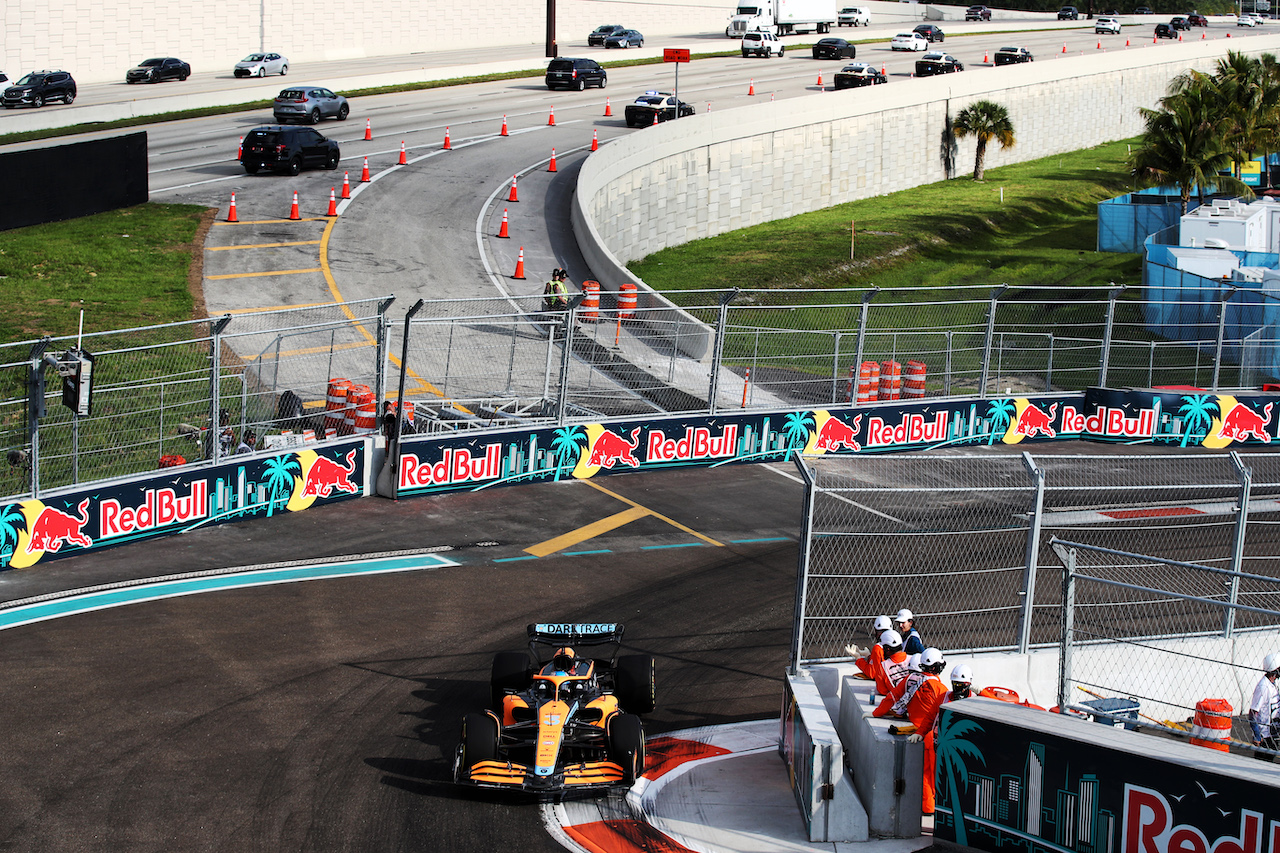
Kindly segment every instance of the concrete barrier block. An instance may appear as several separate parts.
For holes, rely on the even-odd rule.
[[[843,679],[842,690],[843,698],[836,730],[846,748],[846,761],[852,775],[854,787],[868,815],[870,834],[878,837],[911,838],[921,834],[921,803],[923,779],[923,744],[909,744],[904,737],[889,734],[889,727],[902,721],[872,717],[872,713],[879,702],[873,683],[848,676]]]

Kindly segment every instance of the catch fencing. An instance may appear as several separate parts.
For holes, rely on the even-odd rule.
[[[906,606],[916,614],[925,642],[947,653],[1052,648],[1061,641],[1062,573],[1051,544],[1054,537],[1208,566],[1217,571],[1279,577],[1280,457],[1260,453],[1065,456],[1051,453],[1013,453],[996,448],[963,454],[930,451],[910,454],[795,458],[807,486],[792,656],[792,666],[846,657],[845,644],[866,645],[872,620]],[[1135,624],[1123,603],[1101,603],[1091,612],[1098,623],[1123,627]],[[1244,603],[1259,607],[1260,594]]]
[[[1191,385],[1217,390],[1269,381],[1275,341],[1242,325],[1203,321],[1203,300],[1182,292],[1184,312],[1168,312],[1172,295],[1151,289],[1000,287],[665,292],[660,307],[629,307],[624,293],[578,294],[567,311],[544,312],[540,296],[432,301],[393,317],[391,298],[243,313],[208,320],[84,335],[78,345],[95,356],[93,411],[75,415],[60,406],[58,382],[44,355],[56,360],[78,344],[74,338],[44,339],[0,346],[0,428],[9,464],[0,466],[0,492],[10,498],[153,470],[162,457],[183,464],[211,463],[237,447],[248,432],[260,442],[283,431],[324,435],[331,380],[344,379],[369,388],[382,416],[386,401],[401,395],[416,408],[408,428],[418,432],[590,421],[655,413],[723,413],[733,410],[809,409],[915,396],[998,396],[1113,386]],[[1159,335],[1152,332],[1148,315],[1158,304],[1168,320]],[[861,376],[872,366],[880,379]]]

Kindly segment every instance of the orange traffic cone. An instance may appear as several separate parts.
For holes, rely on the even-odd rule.
[[[551,106],[547,126],[555,126],[556,124],[554,112],[554,106]]]
[[[1158,44],[1158,36],[1153,35],[1153,44]]]
[[[452,150],[451,145],[450,134],[448,125],[447,127],[446,125],[444,137],[443,150]]]
[[[749,86],[748,96],[755,96],[754,84],[754,80],[752,79]]]
[[[881,75],[886,75],[886,69],[884,64],[882,62]]]
[[[1180,43],[1183,39],[1183,38],[1180,32],[1178,36],[1178,40]]]
[[[1099,40],[1096,45],[1096,49],[1101,50],[1102,46],[1100,40]]]
[[[291,220],[301,220],[299,209],[298,196],[296,190],[293,195],[289,218]]]
[[[985,52],[984,51],[983,63],[985,64],[989,62],[989,58],[987,53]]]
[[[819,88],[823,88],[823,83],[822,74],[820,70],[817,79],[817,84],[816,84]]]
[[[504,207],[504,212],[499,232],[497,236],[500,238],[509,238],[508,210]]]
[[[552,148],[552,151],[548,169],[548,172],[558,172],[555,152],[555,148]]]
[[[344,172],[344,177],[343,186],[341,194],[342,199],[350,199],[349,172]]]
[[[516,268],[513,277],[515,279],[525,279],[524,268],[524,255],[523,246],[519,250],[518,258]]]
[[[1205,40],[1206,36],[1206,34],[1202,32],[1201,36],[1201,40]]]
[[[361,182],[371,182],[367,155],[363,161],[363,165],[361,178]]]
[[[1067,50],[1066,43],[1063,43],[1062,53],[1066,55]]]
[[[606,105],[604,115],[605,117],[609,117],[613,115],[611,109],[610,100],[607,96],[606,101]]]
[[[1130,46],[1130,39],[1127,38],[1126,41],[1125,46],[1126,48]]]
[[[402,139],[402,141],[398,163],[400,165],[407,165],[407,155],[405,143]]]
[[[231,195],[231,199],[227,219],[226,221],[230,223],[234,223],[238,222],[237,210],[236,205],[235,194],[234,191]]]
[[[652,126],[657,126],[659,122],[658,112],[655,110],[653,120]]]
[[[771,103],[774,102],[775,98],[775,93],[771,91],[770,99]]]
[[[331,186],[331,192],[327,214],[327,216],[338,216],[336,196],[336,188]]]
[[[371,119],[367,119],[364,140],[368,141],[372,140]]]
[[[504,137],[509,136],[508,127],[507,116],[504,114],[501,127],[500,136]]]
[[[239,139],[237,154],[237,160],[242,159],[242,155],[243,135]]]
[[[598,151],[598,139],[597,130],[593,128],[593,136],[590,151]]]
[[[513,175],[510,189],[508,199],[509,202],[518,202],[517,181],[517,176]]]

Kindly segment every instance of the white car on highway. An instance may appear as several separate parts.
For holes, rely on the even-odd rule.
[[[1241,14],[1237,20],[1237,26],[1255,27],[1258,23],[1252,14]]]
[[[1121,23],[1119,19],[1114,17],[1100,17],[1095,20],[1095,34],[1119,34],[1121,31]]]
[[[930,42],[924,36],[917,32],[906,32],[895,35],[891,41],[890,46],[893,51],[926,51],[930,49]]]

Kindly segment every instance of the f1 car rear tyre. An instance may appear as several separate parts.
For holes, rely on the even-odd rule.
[[[610,719],[608,731],[608,749],[610,760],[622,766],[627,784],[633,784],[644,771],[646,758],[643,727],[639,717],[629,714],[617,714]]]
[[[456,776],[464,778],[474,764],[483,761],[496,760],[498,753],[499,729],[497,721],[489,714],[471,713],[464,717],[458,761],[455,771]]]
[[[652,712],[656,704],[656,695],[654,670],[655,666],[653,657],[645,655],[626,655],[618,658],[616,673],[616,689],[621,706],[629,712],[639,714]]]
[[[493,709],[501,714],[502,708],[502,699],[507,689],[522,690],[531,684],[529,655],[519,652],[499,652],[494,658],[491,671],[491,700]]]

